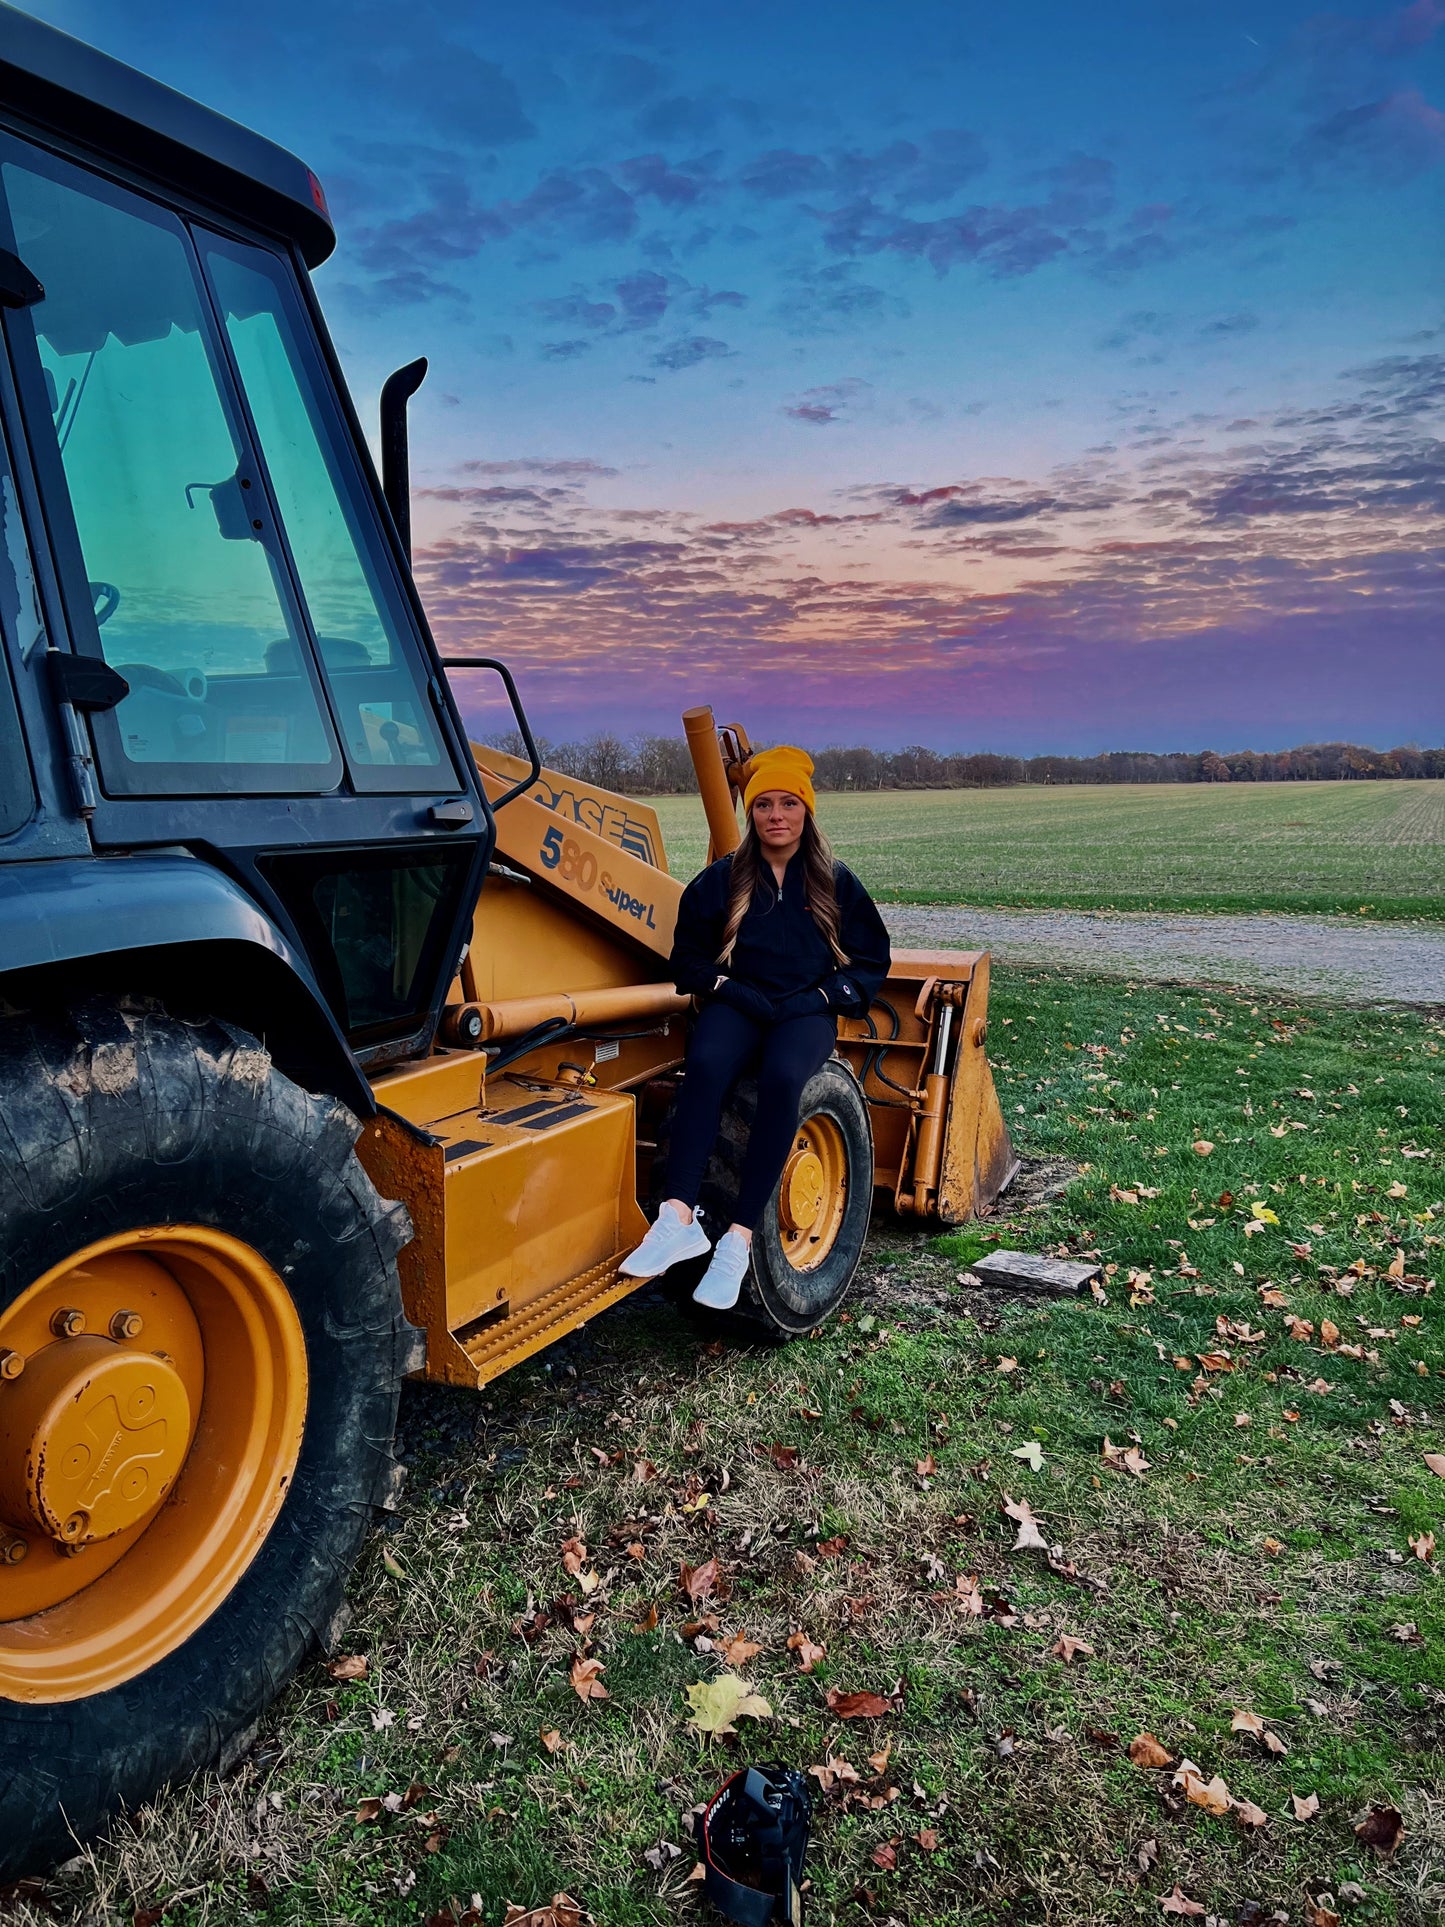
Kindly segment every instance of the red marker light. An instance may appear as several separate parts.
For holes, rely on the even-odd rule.
[[[329,223],[331,219],[324,190],[321,183],[315,173],[308,169],[307,176],[313,202],[320,213]]]

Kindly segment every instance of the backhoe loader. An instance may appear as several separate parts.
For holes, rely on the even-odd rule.
[[[424,365],[401,368],[383,390],[379,482],[310,283],[335,242],[321,183],[291,154],[8,6],[0,5],[0,1508],[0,1876],[63,1858],[114,1814],[218,1758],[332,1630],[373,1509],[394,1503],[394,1418],[404,1376],[478,1388],[636,1289],[617,1269],[655,1203],[692,1012],[667,964],[679,892],[652,808],[542,768],[512,675],[493,659],[440,660],[409,569],[404,410]],[[856,1269],[874,1199],[927,1227],[985,1212],[1015,1168],[986,1057],[988,955],[902,951],[867,1016],[841,1022],[837,1052],[809,1085],[789,1162],[757,1236],[743,1311],[777,1336],[810,1331],[836,1308]],[[734,847],[749,741],[699,707],[684,718],[715,855]],[[527,755],[470,744],[454,691],[499,676]],[[755,1097],[743,1083],[725,1120],[701,1205],[724,1224]]]

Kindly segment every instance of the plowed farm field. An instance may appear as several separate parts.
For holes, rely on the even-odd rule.
[[[840,856],[859,872],[881,902],[1102,910],[1324,913],[1382,919],[1445,918],[1445,784],[1437,780],[1282,784],[1025,786],[1014,789],[824,794],[819,799],[819,815]],[[651,798],[662,822],[671,869],[690,876],[705,859],[706,829],[696,797]]]

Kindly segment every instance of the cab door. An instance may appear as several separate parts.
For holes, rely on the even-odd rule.
[[[0,195],[8,245],[44,290],[5,321],[72,647],[117,672],[87,709],[98,785],[89,826],[97,850],[180,844],[226,862],[302,940],[360,1054],[382,1058],[419,1047],[451,977],[492,843],[491,818],[393,541],[287,251],[201,220],[183,207],[19,140],[0,138]]]

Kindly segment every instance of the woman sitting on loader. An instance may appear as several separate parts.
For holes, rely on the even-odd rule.
[[[739,849],[709,866],[687,886],[679,904],[671,962],[678,989],[704,1000],[689,1041],[667,1165],[667,1194],[648,1236],[620,1267],[626,1275],[651,1278],[710,1249],[694,1211],[727,1096],[740,1077],[755,1072],[758,1100],[731,1225],[718,1241],[694,1299],[721,1311],[736,1305],[749,1264],[752,1232],[783,1171],[807,1083],[833,1051],[839,1014],[864,1015],[889,971],[888,933],[866,888],[834,855],[816,822],[811,757],[788,745],[754,755],[744,791],[745,825]]]

